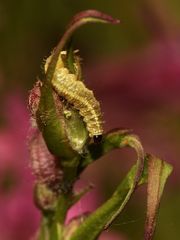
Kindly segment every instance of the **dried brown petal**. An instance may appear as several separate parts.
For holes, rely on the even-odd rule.
[[[38,109],[40,98],[41,94],[40,89],[42,85],[42,82],[39,80],[38,80],[33,87],[33,88],[30,92],[28,102],[28,107],[30,110],[32,117],[35,117],[37,109]]]

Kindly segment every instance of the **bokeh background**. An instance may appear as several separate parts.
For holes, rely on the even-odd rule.
[[[42,62],[49,54],[58,41],[71,17],[77,12],[87,9],[96,9],[107,13],[121,20],[121,24],[114,26],[97,24],[85,26],[78,30],[74,38],[74,46],[80,50],[87,85],[93,89],[102,106],[106,130],[117,127],[132,129],[140,138],[146,151],[152,153],[174,165],[174,171],[167,184],[162,200],[155,239],[160,240],[179,239],[180,233],[180,181],[180,82],[180,0],[114,0],[108,1],[98,0],[94,1],[66,0],[37,1],[17,0],[0,0],[0,150],[0,240],[20,240],[29,239],[37,229],[40,217],[38,212],[33,204],[33,179],[29,166],[27,139],[29,128],[29,114],[27,108],[27,100],[29,91],[42,71]],[[80,186],[93,182],[96,187],[84,200],[76,206],[70,214],[75,215],[80,214],[84,211],[94,209],[110,196],[113,191],[135,160],[135,153],[128,149],[122,149],[114,152],[98,161],[87,169],[83,174]],[[128,204],[126,208],[110,229],[101,236],[102,240],[130,240],[142,239],[143,233],[143,227],[146,209],[146,188],[142,187],[136,193]]]

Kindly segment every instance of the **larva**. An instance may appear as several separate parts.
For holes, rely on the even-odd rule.
[[[89,136],[94,138],[94,141],[100,141],[103,131],[102,126],[102,122],[101,118],[102,118],[99,102],[96,99],[93,93],[93,91],[89,90],[84,84],[83,82],[78,80],[77,74],[74,74],[70,73],[68,69],[64,67],[64,65],[61,56],[57,64],[52,81],[52,85],[55,90],[58,94],[60,96],[66,99],[67,101],[68,102],[74,106],[74,108],[78,110],[83,119],[86,124],[87,129],[89,133]],[[66,54],[65,50],[64,52],[63,50],[62,54]]]

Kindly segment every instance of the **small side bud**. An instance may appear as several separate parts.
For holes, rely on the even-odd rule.
[[[61,170],[59,161],[57,161],[56,157],[49,152],[46,145],[41,133],[39,131],[34,134],[34,135],[30,141],[29,145],[30,155],[31,159],[30,164],[34,174],[37,182],[46,185],[50,189],[56,192],[60,192],[60,185],[62,180],[63,174],[62,170]]]
[[[35,204],[38,208],[44,212],[51,212],[55,211],[57,204],[57,195],[56,193],[51,191],[45,184],[37,183],[36,184],[34,190],[34,200]]]

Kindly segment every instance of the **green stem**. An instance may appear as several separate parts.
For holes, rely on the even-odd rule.
[[[72,194],[72,192],[68,192],[70,193],[62,194],[61,195],[59,198],[56,210],[55,217],[54,215],[55,222],[59,222],[58,223],[63,225],[65,221],[67,213],[68,210],[71,204]]]
[[[68,210],[71,204],[72,194],[71,192],[67,193],[68,194],[63,193],[61,194],[58,200],[57,206],[54,212],[55,213],[51,212],[52,213],[43,212],[43,218],[41,222],[41,225],[40,230],[38,236],[38,240],[61,240],[63,236],[64,225],[67,213]]]

